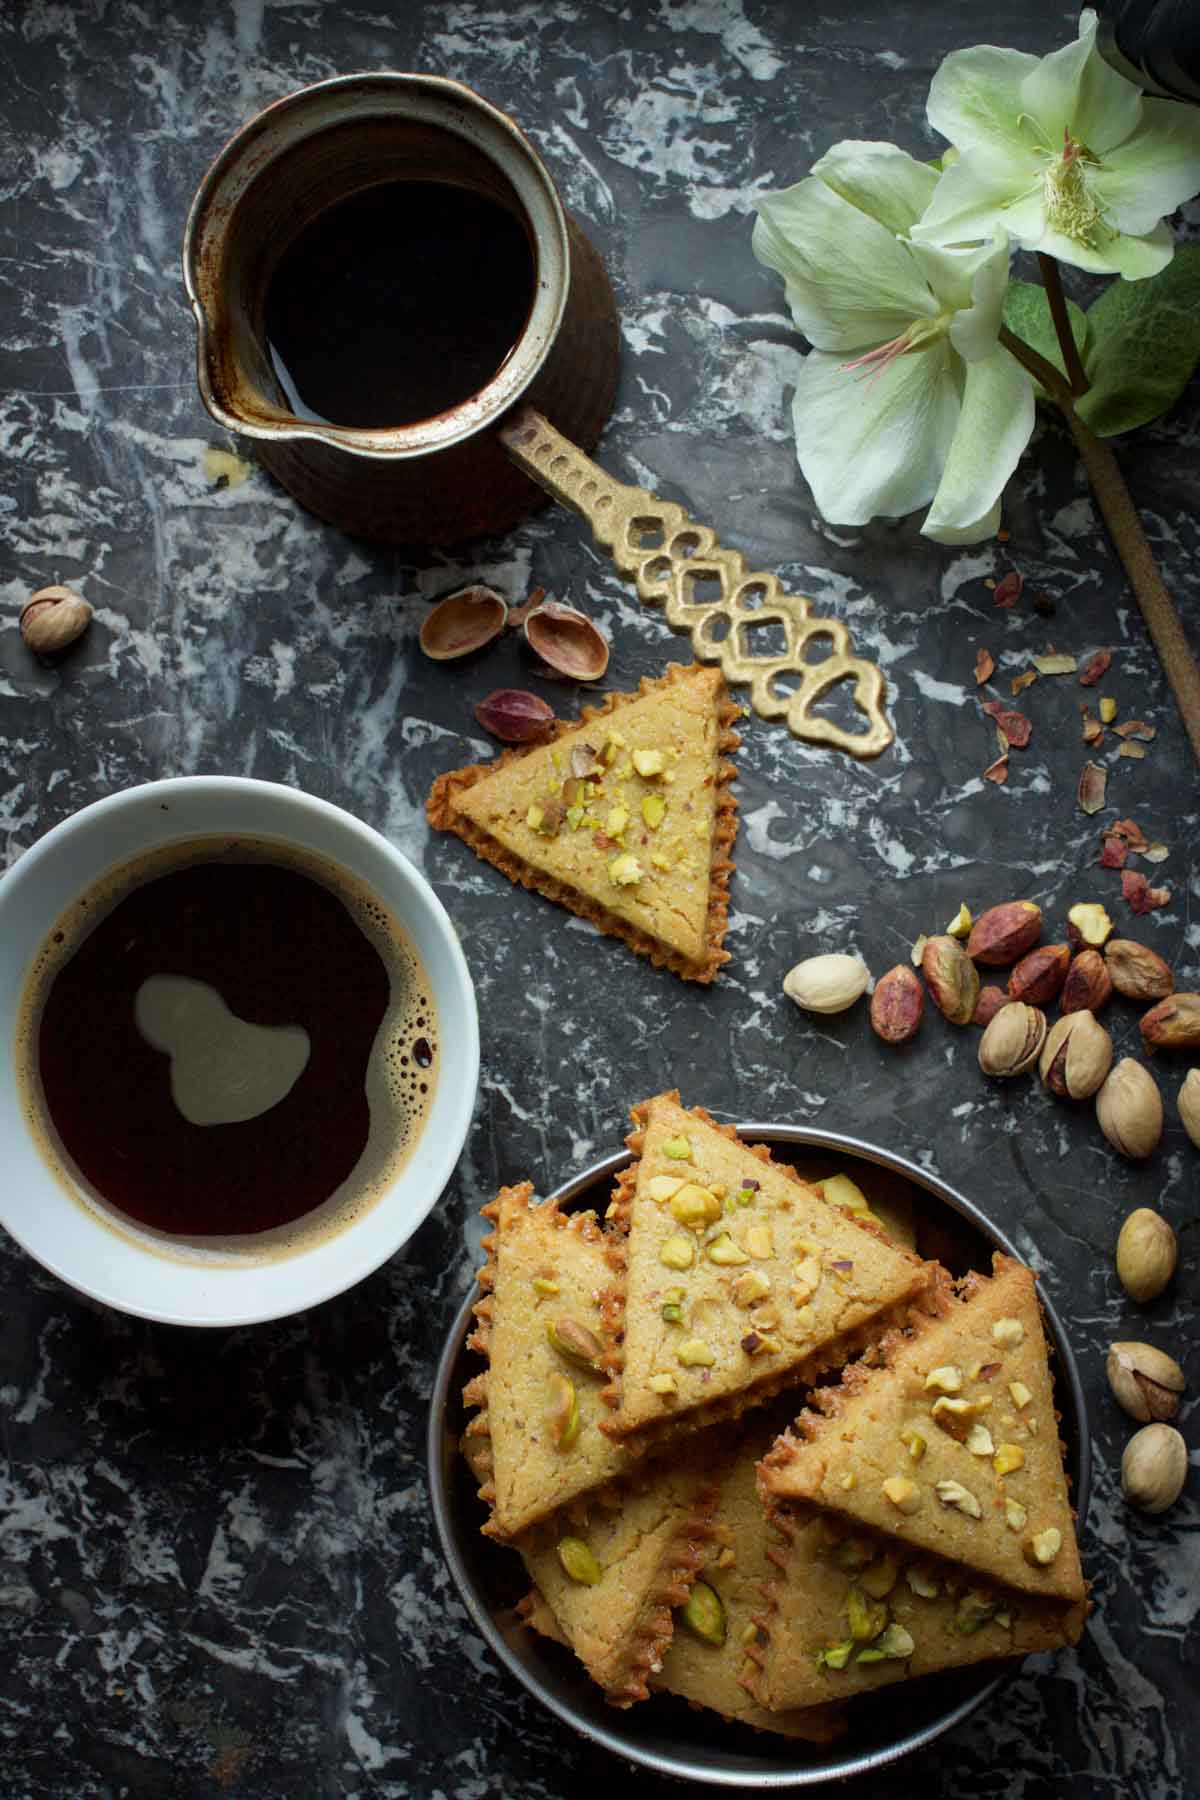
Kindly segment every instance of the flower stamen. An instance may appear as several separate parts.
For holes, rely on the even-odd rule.
[[[1087,146],[1073,139],[1065,127],[1062,155],[1048,164],[1043,175],[1043,188],[1047,219],[1052,227],[1085,248],[1094,249],[1102,237],[1111,235],[1088,181],[1087,168],[1100,166],[1100,160]]]
[[[914,320],[902,333],[855,358],[840,365],[841,371],[861,370],[866,374],[875,378],[901,356],[929,349],[947,331],[953,315],[947,311],[934,317]]]

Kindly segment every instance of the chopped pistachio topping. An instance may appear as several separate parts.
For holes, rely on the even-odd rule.
[[[585,1542],[577,1538],[569,1536],[561,1539],[556,1547],[558,1558],[565,1572],[571,1580],[584,1585],[596,1585],[601,1581],[603,1572],[594,1554]]]
[[[721,1203],[710,1189],[695,1183],[687,1183],[672,1198],[669,1205],[673,1216],[679,1223],[695,1229],[700,1229],[717,1221],[722,1215]]]
[[[614,859],[609,865],[609,878],[615,885],[622,886],[636,885],[643,877],[644,871],[638,859],[631,853],[627,852]]]
[[[878,1636],[888,1623],[888,1608],[883,1602],[872,1599],[858,1584],[852,1584],[849,1591],[847,1613],[851,1637],[858,1642],[868,1642]]]
[[[1015,1406],[1021,1411],[1028,1406],[1033,1398],[1031,1390],[1022,1381],[1013,1381],[1009,1386],[1009,1392]]]
[[[679,1270],[685,1270],[692,1266],[695,1255],[694,1241],[680,1233],[673,1233],[662,1245],[659,1252],[659,1261],[666,1267]]]
[[[1005,1442],[1000,1445],[994,1457],[993,1466],[997,1475],[1002,1477],[1022,1468],[1025,1463],[1025,1454],[1019,1445]]]
[[[911,1656],[915,1649],[915,1640],[904,1627],[893,1621],[878,1638],[859,1653],[858,1662],[866,1664],[884,1660],[904,1660]]]
[[[679,1134],[664,1141],[662,1145],[662,1153],[670,1159],[690,1161],[692,1157],[692,1147],[689,1139],[684,1134]]]
[[[930,1370],[924,1381],[924,1391],[932,1391],[947,1395],[959,1394],[963,1384],[963,1377],[961,1369],[954,1365],[943,1365]]]
[[[955,1509],[972,1518],[979,1520],[982,1516],[982,1509],[979,1502],[973,1494],[958,1481],[951,1479],[939,1480],[935,1485],[935,1490],[939,1499],[944,1506]]]
[[[639,776],[650,778],[662,774],[666,764],[664,753],[656,749],[635,749],[630,756],[633,766]]]
[[[659,1373],[650,1376],[648,1384],[652,1392],[661,1396],[669,1395],[677,1393],[677,1384],[674,1376],[668,1373]]]
[[[1031,1565],[1044,1567],[1050,1565],[1060,1552],[1062,1545],[1062,1534],[1057,1528],[1051,1527],[1040,1532],[1034,1533],[1024,1547],[1023,1552],[1025,1558]]]
[[[553,1297],[559,1294],[560,1288],[558,1283],[548,1278],[537,1277],[532,1280],[532,1286],[535,1293],[542,1297]]]
[[[1024,1327],[1020,1320],[1013,1318],[1001,1318],[993,1324],[992,1335],[993,1339],[1000,1347],[1009,1349],[1018,1347],[1024,1340]]]
[[[817,1668],[837,1671],[845,1668],[854,1650],[854,1643],[851,1638],[836,1645],[830,1646],[816,1653],[814,1658]]]
[[[1009,1529],[1015,1532],[1022,1530],[1027,1522],[1028,1515],[1026,1508],[1017,1501],[1011,1498],[1006,1498],[1004,1503],[1006,1523]]]
[[[748,1307],[771,1293],[771,1285],[768,1277],[759,1270],[749,1269],[735,1280],[732,1291],[735,1303],[741,1307]]]
[[[706,1255],[711,1262],[720,1266],[733,1266],[744,1265],[749,1259],[745,1253],[734,1241],[726,1230],[707,1246]]]
[[[900,1432],[900,1442],[907,1447],[910,1458],[917,1463],[925,1455],[927,1448],[927,1441],[924,1435],[914,1427],[908,1427]]]
[[[712,1367],[716,1360],[714,1352],[708,1344],[699,1338],[691,1338],[684,1341],[679,1347],[677,1353],[678,1361],[685,1367],[699,1366],[704,1367]]]
[[[640,810],[642,818],[648,829],[655,830],[662,824],[667,809],[666,802],[659,793],[649,793],[642,798]]]
[[[716,1591],[706,1582],[697,1580],[681,1613],[682,1622],[702,1641],[718,1647],[725,1643],[727,1628],[725,1607]]]
[[[921,1502],[920,1492],[916,1483],[906,1476],[893,1476],[884,1480],[881,1491],[891,1504],[904,1514],[911,1515],[919,1509]]]

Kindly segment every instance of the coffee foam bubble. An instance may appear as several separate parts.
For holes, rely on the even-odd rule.
[[[14,1049],[18,1091],[34,1141],[55,1178],[86,1210],[120,1235],[173,1260],[243,1266],[304,1253],[335,1236],[372,1209],[400,1175],[420,1137],[428,1117],[441,1059],[438,1022],[431,984],[409,935],[387,907],[352,874],[312,851],[247,835],[194,838],[159,847],[106,873],[64,912],[44,939],[26,974],[18,1010]],[[390,1000],[373,1045],[365,1083],[371,1123],[366,1146],[349,1178],[320,1205],[289,1225],[256,1234],[188,1239],[154,1231],[113,1206],[85,1180],[61,1144],[42,1096],[37,1065],[39,1029],[45,998],[56,976],[96,925],[135,888],[197,862],[264,863],[305,875],[336,895],[383,961],[389,978]]]

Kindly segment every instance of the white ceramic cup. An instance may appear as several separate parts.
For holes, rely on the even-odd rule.
[[[0,1086],[0,1221],[29,1254],[63,1280],[99,1301],[138,1316],[185,1325],[234,1326],[282,1317],[334,1296],[370,1274],[405,1243],[437,1202],[459,1158],[473,1113],[479,1066],[478,1017],[471,978],[450,918],[419,870],[380,834],[328,802],[279,784],[231,777],[199,776],[160,781],[108,796],[65,820],[34,845],[0,881],[0,1027],[9,1076]],[[34,1137],[15,1082],[15,1038],[20,1000],[33,959],[56,919],[109,870],[152,849],[188,838],[239,835],[298,847],[335,864],[372,892],[406,931],[428,976],[438,1017],[438,1072],[428,1114],[412,1151],[388,1191],[337,1230],[274,1260],[196,1259],[165,1254],[107,1224],[78,1196],[65,1169],[55,1170]]]

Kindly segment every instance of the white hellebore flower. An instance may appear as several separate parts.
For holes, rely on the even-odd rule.
[[[1035,406],[1031,379],[997,340],[1008,273],[1008,239],[1001,233],[985,244],[957,250],[916,243],[904,236],[928,205],[938,176],[891,144],[846,141],[834,146],[799,185],[760,197],[752,245],[758,258],[783,276],[793,319],[813,346],[797,373],[793,413],[799,463],[821,513],[829,522],[859,525],[876,515],[901,516],[932,502],[921,531],[941,542],[975,543],[994,533],[999,517],[999,496],[1033,430]]]
[[[927,108],[929,121],[960,153],[946,170],[914,237],[938,243],[963,242],[1007,231],[1017,244],[1093,272],[1116,273],[1130,280],[1153,275],[1173,257],[1173,239],[1163,217],[1200,190],[1200,119],[1194,110],[1171,100],[1149,99],[1103,61],[1095,47],[1096,14],[1082,13],[1078,40],[1043,58],[1004,48],[981,46],[949,54],[933,78]]]

